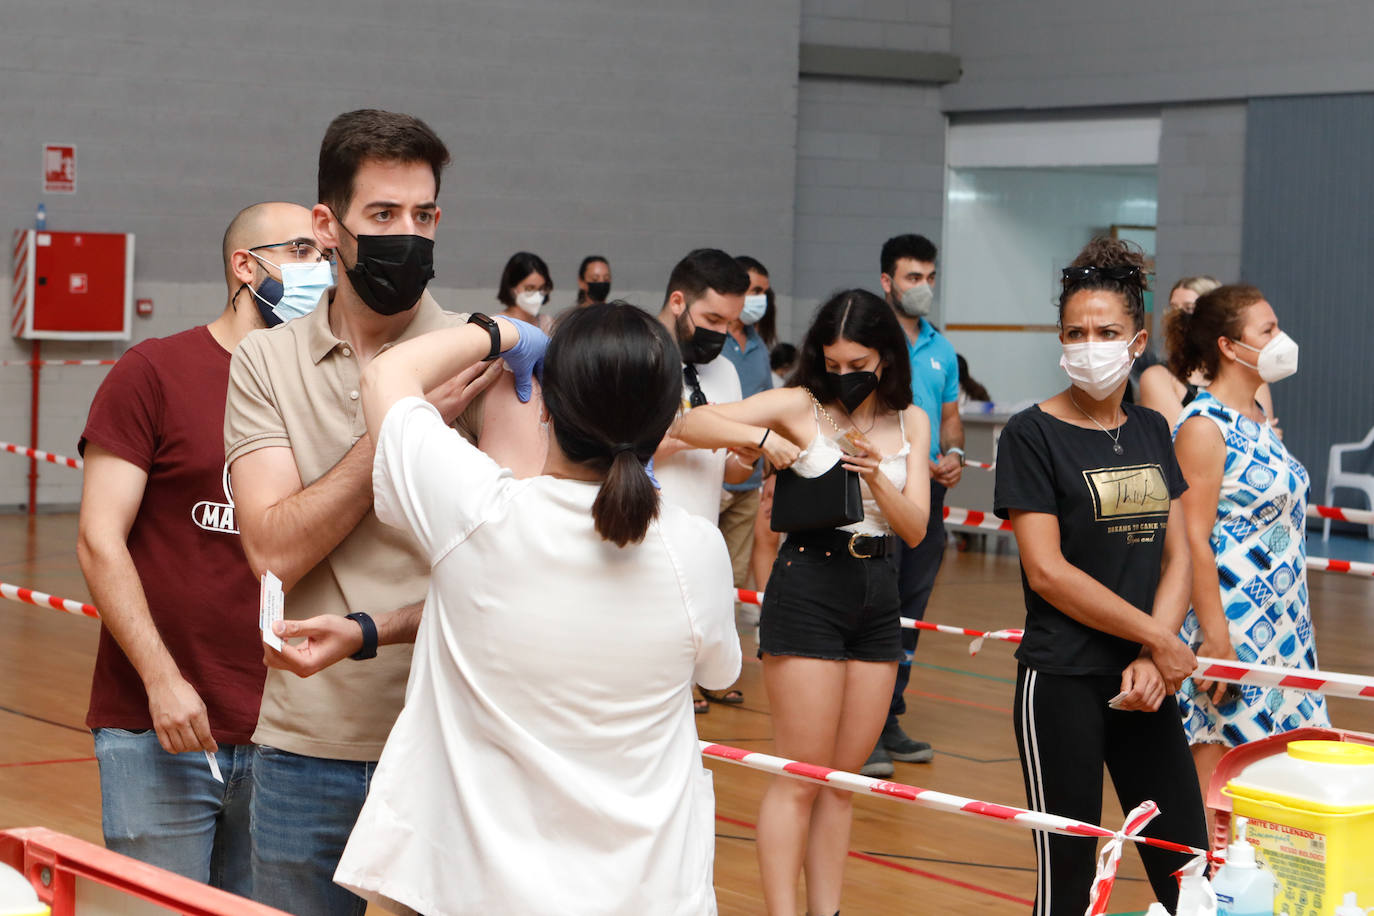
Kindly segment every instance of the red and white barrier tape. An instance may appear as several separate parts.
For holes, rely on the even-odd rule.
[[[0,360],[0,367],[31,367],[38,366],[42,367],[57,366],[108,366],[113,365],[118,361],[111,359],[46,360]]]
[[[1374,576],[1374,563],[1368,563],[1309,556],[1306,561],[1307,570],[1326,571],[1364,576]]]
[[[1374,677],[1308,669],[1298,669],[1199,656],[1197,668],[1191,676],[1196,681],[1215,680],[1254,686],[1300,689],[1322,694],[1369,700],[1374,698]],[[969,650],[971,655],[976,654],[986,639],[1015,643],[1022,642],[1023,631],[1018,629],[986,631],[914,620],[902,617],[902,627],[974,637]],[[741,589],[736,592],[741,603],[762,603],[763,593]]]
[[[1102,849],[1099,855],[1095,877],[1090,892],[1089,904],[1085,916],[1104,916],[1107,911],[1108,901],[1116,879],[1120,859],[1125,841],[1134,839],[1143,828],[1160,813],[1156,802],[1146,800],[1131,811],[1122,827]]]
[[[996,469],[996,462],[982,462],[969,459],[965,459],[965,468],[973,468],[991,471]]]
[[[1298,669],[1203,657],[1198,657],[1198,667],[1191,676],[1194,681],[1214,680],[1254,686],[1299,689],[1321,694],[1368,700],[1374,699],[1374,677],[1309,669]]]
[[[41,607],[47,607],[73,614],[99,619],[99,613],[94,606],[73,600],[56,597],[43,592],[6,583],[0,581],[0,597],[13,601],[25,603]]]
[[[943,517],[946,523],[951,525],[977,528],[996,531],[1013,532],[1011,521],[996,518],[992,513],[947,506],[943,510]]]
[[[987,512],[946,506],[943,514],[947,524],[958,527],[967,527],[1008,533],[1014,531],[1010,520],[1002,520]],[[1310,570],[1325,571],[1374,577],[1374,563],[1367,563],[1309,556],[1305,567]],[[1364,524],[1374,524],[1374,511],[1344,509],[1333,507],[1309,506],[1308,515],[1312,517],[1329,517]]]
[[[1307,518],[1319,518],[1350,522],[1358,524],[1374,524],[1374,510],[1363,510],[1308,504],[1306,511]]]
[[[739,764],[754,769],[867,795],[872,795],[957,814],[989,818],[1015,824],[1027,829],[1045,831],[1068,836],[1114,838],[1119,832],[1061,816],[961,797],[905,784],[876,779],[844,771],[699,740],[701,752],[705,757]],[[1155,838],[1126,835],[1125,840],[1181,853],[1206,854],[1203,850]]]
[[[58,465],[80,470],[84,468],[84,462],[78,458],[72,458],[5,442],[0,442],[0,450],[22,456],[45,461]]]

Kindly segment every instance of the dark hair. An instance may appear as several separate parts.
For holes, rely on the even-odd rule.
[[[577,274],[578,279],[585,279],[586,274],[588,267],[595,263],[605,263],[609,269],[609,261],[604,256],[596,255],[589,255],[582,260],[579,266]]]
[[[956,358],[958,369],[959,384],[971,400],[987,402],[991,400],[987,389],[970,376],[966,358],[961,354],[956,354]]]
[[[788,384],[806,387],[822,400],[828,399],[830,387],[826,370],[823,348],[842,338],[876,350],[883,362],[883,370],[876,393],[880,405],[894,411],[901,411],[912,404],[911,371],[906,337],[890,306],[875,294],[860,288],[838,292],[819,308],[801,346],[795,369]]]
[[[496,295],[498,301],[508,307],[516,305],[511,290],[518,284],[531,274],[538,274],[546,280],[543,290],[547,294],[553,287],[550,271],[544,260],[534,253],[522,251],[511,256],[504,267]]]
[[[676,264],[670,275],[664,298],[664,308],[674,292],[681,292],[689,305],[705,294],[708,289],[722,295],[742,295],[746,293],[750,284],[747,272],[735,259],[719,249],[702,248],[694,250]]]
[[[582,260],[578,268],[577,277],[580,280],[585,280],[587,269],[593,264],[598,263],[602,263],[606,264],[609,270],[609,262],[604,256],[596,255],[588,255]],[[579,287],[576,298],[576,305],[581,306],[586,300],[586,291]]]
[[[797,358],[798,349],[792,343],[782,342],[772,347],[769,354],[770,368],[775,372],[794,364]]]
[[[1137,332],[1145,327],[1143,292],[1149,289],[1149,274],[1153,264],[1136,243],[1101,236],[1093,240],[1084,247],[1065,271],[1066,275],[1061,278],[1061,292],[1058,305],[1059,322],[1062,326],[1065,305],[1073,294],[1083,291],[1103,291],[1121,296]],[[1085,269],[1072,276],[1067,275],[1076,269]]]
[[[436,197],[439,191],[442,170],[450,163],[450,155],[445,145],[425,122],[410,115],[371,109],[364,109],[342,113],[329,124],[321,144],[318,167],[318,200],[329,207],[341,219],[351,203],[354,179],[363,163],[369,161],[410,163],[421,162],[429,165],[433,171]]]
[[[762,263],[753,257],[746,255],[739,255],[735,257],[736,262],[747,271],[752,271],[761,275],[766,278],[770,276],[768,271]]]
[[[754,325],[756,331],[766,346],[772,347],[776,342],[776,317],[775,296],[771,285],[765,293],[767,304],[765,312]],[[735,261],[748,272],[754,272],[766,278],[770,276],[768,271],[764,265],[756,259],[747,255],[737,255]]]
[[[1166,337],[1170,369],[1176,377],[1186,381],[1193,371],[1200,369],[1209,378],[1215,378],[1220,362],[1219,337],[1227,337],[1237,341],[1242,333],[1246,308],[1264,299],[1262,292],[1253,286],[1234,284],[1221,286],[1199,297],[1191,313],[1178,309],[1172,310],[1166,321]]]
[[[682,376],[680,356],[675,342],[660,322],[637,307],[618,301],[567,312],[561,318],[546,352],[542,392],[558,445],[569,460],[607,473],[591,510],[597,533],[619,546],[642,540],[659,510],[659,497],[644,468],[676,416],[681,402]]]
[[[920,262],[935,263],[938,250],[930,240],[923,236],[915,234],[903,234],[888,239],[882,246],[880,260],[882,273],[893,276],[898,261],[902,259],[910,259]]]

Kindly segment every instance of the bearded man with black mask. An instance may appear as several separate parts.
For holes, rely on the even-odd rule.
[[[434,241],[441,214],[436,198],[449,151],[427,124],[409,115],[362,109],[338,116],[326,131],[319,156],[319,202],[312,210],[315,238],[336,253],[337,279],[310,315],[246,337],[232,360],[225,418],[225,444],[244,551],[255,576],[273,573],[285,591],[286,619],[321,618],[290,660],[273,648],[265,649],[269,672],[255,733],[252,850],[255,898],[301,916],[364,914],[365,901],[333,883],[334,870],[363,803],[384,743],[403,704],[413,641],[429,582],[430,560],[412,536],[382,524],[373,508],[373,445],[367,433],[359,388],[362,371],[374,356],[398,342],[469,320],[493,331],[490,318],[447,313],[424,291],[434,274]],[[425,395],[450,425],[501,374],[500,361],[490,359],[454,377]],[[325,659],[339,640],[351,640],[353,661],[322,670],[310,659]],[[515,380],[516,394],[528,402],[532,384],[527,371]],[[538,447],[538,420],[530,425],[529,447]],[[478,429],[458,429],[476,442]]]
[[[680,260],[671,272],[659,318],[677,342],[683,360],[683,386],[680,416],[699,406],[739,401],[743,397],[739,375],[731,361],[721,356],[730,324],[739,318],[750,283],[749,273],[732,256],[718,249],[696,249]],[[665,436],[655,454],[652,466],[664,500],[680,506],[714,525],[718,523],[723,483],[739,484],[750,478],[757,455],[738,454],[729,450],[695,449],[670,434]],[[694,709],[699,715],[710,710],[706,698],[694,699]],[[723,694],[738,703],[744,697],[731,689]]]

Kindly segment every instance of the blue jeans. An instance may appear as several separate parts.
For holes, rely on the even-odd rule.
[[[252,745],[220,745],[216,755],[225,783],[213,779],[208,763],[200,751],[172,755],[163,750],[154,731],[100,728],[93,730],[102,794],[102,821],[105,845],[116,852],[248,898],[253,892],[249,828],[253,754]]]
[[[335,760],[298,755],[266,746],[258,746],[253,767],[252,848],[255,900],[299,916],[364,916],[366,901],[333,882],[333,876],[366,797],[377,763]]]

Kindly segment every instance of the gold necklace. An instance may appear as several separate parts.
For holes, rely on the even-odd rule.
[[[1070,388],[1069,394],[1071,402],[1079,412],[1093,423],[1112,440],[1114,453],[1119,456],[1123,454],[1124,450],[1118,441],[1124,424],[1124,418],[1122,424],[1117,426],[1115,435],[1079,405]],[[1113,421],[1116,417],[1116,413],[1114,409]]]

